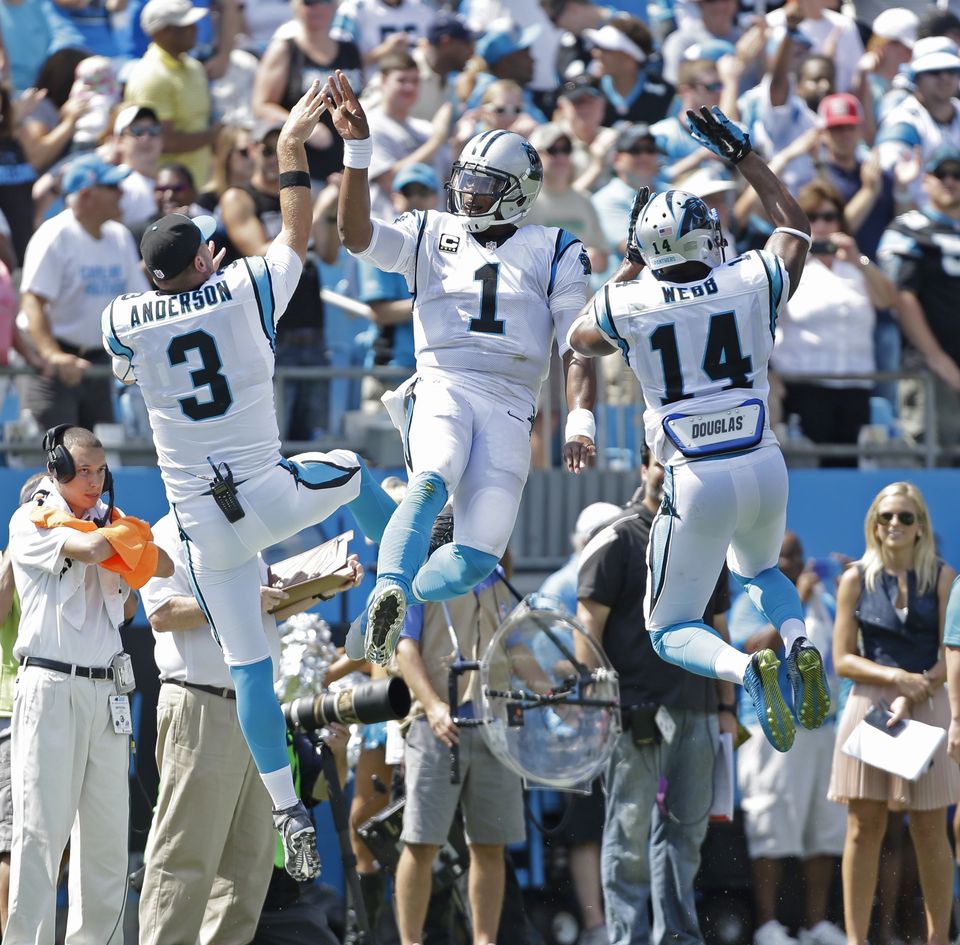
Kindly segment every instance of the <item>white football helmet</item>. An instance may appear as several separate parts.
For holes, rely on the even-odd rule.
[[[448,211],[463,219],[465,227],[472,232],[479,232],[495,224],[519,222],[530,210],[541,189],[543,176],[542,162],[535,148],[521,135],[509,131],[491,130],[480,133],[468,141],[453,167],[450,179],[446,183]],[[476,196],[493,198],[490,206],[481,213],[468,207]]]
[[[724,241],[716,212],[709,209],[702,199],[690,193],[678,189],[655,194],[640,214],[635,227],[635,239],[644,262],[655,275],[661,270],[687,262],[701,262],[712,269],[722,263]]]

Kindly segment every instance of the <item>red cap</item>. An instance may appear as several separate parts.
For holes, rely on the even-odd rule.
[[[863,113],[861,103],[854,95],[847,93],[836,93],[824,97],[819,106],[818,113],[827,128],[842,126],[861,125],[863,121]]]

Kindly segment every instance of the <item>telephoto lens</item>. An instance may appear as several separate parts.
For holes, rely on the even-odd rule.
[[[288,728],[312,731],[336,722],[346,725],[357,723],[373,723],[404,718],[410,710],[411,699],[408,687],[400,677],[391,677],[364,683],[355,687],[342,689],[336,692],[325,692],[313,697],[303,697],[281,705]]]

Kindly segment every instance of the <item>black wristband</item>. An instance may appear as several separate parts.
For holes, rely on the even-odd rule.
[[[298,170],[282,172],[279,176],[279,188],[282,189],[289,187],[302,187],[311,188],[311,180],[310,176],[307,172]]]
[[[737,708],[735,704],[719,703],[718,702],[717,709],[718,712],[728,712],[736,716],[737,714]]]

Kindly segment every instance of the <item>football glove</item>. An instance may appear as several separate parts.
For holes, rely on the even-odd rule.
[[[699,115],[691,110],[686,112],[689,125],[689,133],[700,144],[721,158],[735,165],[741,162],[752,150],[749,134],[728,119],[718,107],[709,109],[705,106],[700,109]]]
[[[633,203],[630,214],[628,236],[626,242],[625,256],[632,263],[643,266],[644,262],[636,241],[636,224],[640,214],[648,202],[650,195],[650,187],[644,186],[638,190]]]

